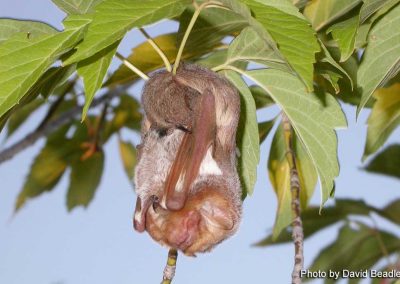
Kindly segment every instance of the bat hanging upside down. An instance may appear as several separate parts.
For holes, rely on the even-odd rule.
[[[157,72],[149,79],[144,88],[142,98],[145,114],[142,126],[142,141],[138,148],[138,161],[135,171],[135,189],[138,196],[134,217],[134,228],[140,232],[147,231],[153,239],[163,245],[183,251],[187,255],[208,251],[237,231],[241,216],[241,189],[236,167],[236,137],[240,108],[240,100],[237,90],[225,79],[210,70],[191,64],[181,64],[176,75],[165,71]]]

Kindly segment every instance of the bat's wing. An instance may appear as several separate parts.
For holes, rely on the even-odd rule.
[[[192,133],[185,133],[172,166],[166,180],[164,193],[166,200],[166,207],[171,210],[179,210],[183,208],[191,186],[195,180],[199,173],[200,166],[209,148],[214,143],[216,130],[216,111],[215,98],[211,91],[206,90],[200,99],[199,104],[194,111],[194,119]]]

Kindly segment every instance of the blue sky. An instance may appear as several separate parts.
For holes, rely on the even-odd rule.
[[[31,163],[44,141],[39,142],[10,161],[0,165],[0,283],[14,284],[35,283],[57,284],[118,283],[159,283],[166,259],[167,250],[152,241],[147,235],[135,232],[132,227],[132,216],[136,198],[131,185],[125,175],[119,157],[118,146],[114,138],[106,147],[106,162],[105,173],[95,198],[87,210],[79,208],[68,214],[65,204],[67,181],[66,175],[55,190],[28,203],[17,216],[12,217],[14,203]],[[237,235],[221,244],[211,253],[192,258],[179,256],[175,283],[289,283],[293,260],[293,248],[291,244],[256,249],[250,245],[263,238],[274,224],[276,200],[267,177],[266,164],[272,136],[262,145],[261,160],[258,170],[258,179],[254,194],[245,200],[242,224]],[[392,178],[368,174],[361,170],[361,159],[366,133],[365,122],[369,112],[364,110],[356,124],[355,119],[355,108],[343,106],[349,122],[349,129],[338,131],[341,172],[336,182],[336,197],[360,198],[377,206],[382,206],[399,195],[399,182]],[[62,29],[61,22],[65,15],[48,0],[0,0],[0,17],[42,20]],[[305,246],[306,266],[310,264],[320,248],[336,238],[337,231],[332,229],[316,235],[306,241]],[[122,54],[128,54],[131,47],[144,40],[138,33],[132,31],[119,47]],[[164,25],[154,25],[146,29],[153,36],[177,29],[177,24],[169,23]],[[40,121],[42,113],[30,120],[8,143],[15,141]],[[262,121],[277,111],[268,110],[258,114]],[[400,131],[396,130],[387,144],[400,140]],[[140,85],[132,89],[132,94],[139,98]],[[137,144],[137,136],[130,134],[124,136]],[[320,197],[317,191],[312,202],[318,204]],[[119,66],[116,61],[112,67]],[[1,142],[4,136],[0,135]]]

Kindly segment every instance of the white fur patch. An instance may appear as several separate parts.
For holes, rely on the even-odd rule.
[[[199,174],[202,175],[222,175],[222,172],[220,168],[212,156],[212,148],[209,148],[201,164]]]

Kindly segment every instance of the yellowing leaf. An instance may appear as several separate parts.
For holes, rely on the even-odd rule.
[[[146,73],[162,68],[165,65],[159,55],[147,41],[132,49],[132,51],[127,60],[142,71]],[[156,44],[160,47],[167,57],[170,63],[174,62],[178,51],[177,42],[177,34],[175,33],[158,36],[153,39]],[[124,84],[131,83],[140,77],[124,65],[121,65],[113,74],[105,84],[107,86],[118,84]],[[183,60],[195,57],[208,52],[215,48],[217,46],[213,46],[208,50],[197,50],[185,49],[182,56]]]
[[[136,164],[137,160],[136,149],[132,144],[132,143],[120,140],[119,143],[119,148],[121,159],[123,163],[124,169],[130,181],[133,181],[134,173],[134,168]]]
[[[355,7],[363,1],[359,0],[313,0],[306,6],[304,10],[304,14],[311,22],[314,29],[318,31],[327,25],[344,15]]]
[[[284,228],[291,224],[293,217],[291,207],[291,200],[292,202],[290,183],[290,167],[287,158],[287,148],[285,144],[282,126],[280,125],[276,132],[271,146],[268,164],[269,177],[278,199],[278,206],[275,223],[273,231],[273,239],[276,239]],[[303,145],[297,141],[294,135],[294,153],[296,157],[296,166],[298,171],[300,184],[300,198],[302,209],[306,208],[309,201],[313,194],[317,180],[317,174],[312,162],[308,157]]]
[[[363,157],[363,161],[370,155],[378,150],[382,146],[393,131],[400,123],[400,83],[396,83],[388,88],[382,88],[375,91],[374,96],[376,100],[371,113],[368,119],[368,125],[367,138]]]

